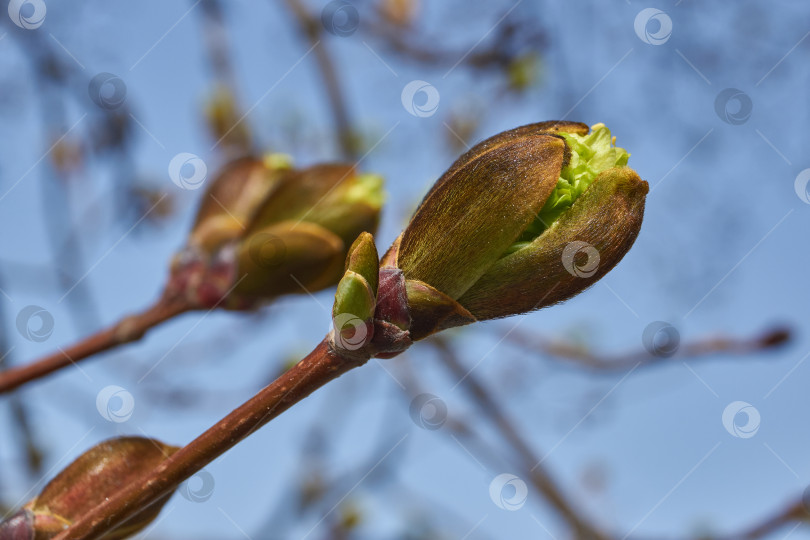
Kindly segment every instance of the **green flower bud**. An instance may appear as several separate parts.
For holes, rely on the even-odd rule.
[[[248,309],[284,294],[312,292],[334,285],[340,280],[348,246],[362,232],[376,230],[383,201],[382,179],[377,175],[357,174],[353,166],[338,164],[319,165],[295,171],[283,156],[276,154],[263,160],[245,159],[230,164],[211,186],[204,199],[188,245],[175,259],[167,294],[184,295],[194,307],[209,308],[218,305],[230,309]]]
[[[411,319],[410,338],[417,341],[439,330],[472,322],[522,313],[557,303],[576,295],[607,273],[630,249],[640,229],[648,185],[626,166],[629,153],[615,146],[608,129],[599,123],[590,132],[585,124],[566,122],[543,122],[506,131],[475,146],[452,165],[426,196],[408,226],[382,259],[382,266],[397,268],[403,273]]]
[[[40,540],[51,538],[64,531],[78,518],[144,474],[151,471],[179,448],[163,444],[157,440],[139,437],[121,437],[102,442],[81,455],[47,484],[40,494],[17,513],[0,525],[0,538]],[[122,526],[105,535],[105,539],[121,539],[129,537],[145,527],[156,518],[164,504],[168,501],[169,495],[135,515]]]

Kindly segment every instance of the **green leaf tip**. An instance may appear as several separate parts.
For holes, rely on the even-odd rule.
[[[509,248],[505,254],[516,251],[541,234],[553,224],[586,190],[601,172],[610,168],[626,166],[630,155],[625,149],[615,146],[615,137],[611,137],[611,132],[602,122],[591,127],[591,132],[584,134],[580,133],[559,131],[559,135],[564,138],[570,150],[568,162],[561,172],[556,185],[537,217],[521,236],[518,241]]]

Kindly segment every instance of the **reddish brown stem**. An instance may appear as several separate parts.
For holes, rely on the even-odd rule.
[[[126,317],[117,323],[75,344],[26,365],[10,368],[0,373],[0,394],[8,392],[26,383],[38,379],[65,367],[79,362],[96,354],[139,339],[150,329],[190,309],[188,303],[180,298],[171,298],[164,296],[153,305],[141,313]]]
[[[335,354],[324,339],[311,353],[248,401],[236,409],[182,449],[178,451],[160,465],[150,474],[109,499],[84,516],[64,532],[57,536],[54,540],[85,539],[97,539],[164,495],[175,489],[178,485],[281,413],[325,384],[352,369],[364,364],[366,360],[348,360]]]

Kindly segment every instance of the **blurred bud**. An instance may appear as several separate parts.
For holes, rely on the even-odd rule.
[[[507,77],[509,88],[517,93],[526,90],[536,82],[538,78],[538,73],[541,67],[541,63],[540,59],[536,53],[532,52],[512,58],[506,67]]]
[[[253,307],[256,299],[271,298],[286,294],[316,291],[333,285],[339,279],[345,253],[345,246],[342,240],[332,232],[316,224],[289,220],[266,226],[250,235],[236,245],[234,276],[229,276],[227,282],[215,287],[218,296],[232,287],[227,308],[241,309]]]
[[[409,224],[382,259],[380,275],[395,270],[402,273],[410,318],[409,339],[418,340],[441,330],[477,321],[513,315],[552,305],[578,294],[607,273],[630,249],[640,229],[648,185],[626,166],[629,153],[615,146],[608,129],[602,124],[595,125],[591,133],[585,124],[566,122],[543,122],[507,131],[478,144],[453,164],[428,193]],[[379,297],[389,293],[381,279]],[[377,319],[381,318],[378,299]]]
[[[283,294],[313,292],[336,284],[341,277],[348,246],[362,232],[376,230],[383,201],[382,179],[377,175],[357,174],[353,166],[339,164],[319,165],[299,170],[292,169],[287,156],[273,154],[263,160],[243,159],[228,165],[212,184],[204,197],[187,246],[175,257],[168,293],[184,295],[194,307],[205,308],[220,305],[228,309],[248,309]]]
[[[227,86],[219,85],[205,104],[205,112],[210,132],[217,145],[225,148],[234,155],[244,155],[250,151],[251,145],[251,135],[248,123],[241,121],[242,113],[231,90]]]
[[[379,10],[382,16],[389,22],[394,25],[404,27],[410,26],[418,14],[420,7],[420,0],[380,0],[379,6]]]
[[[177,450],[177,447],[166,445],[157,440],[139,437],[120,437],[100,443],[81,455],[47,484],[40,494],[16,514],[0,524],[0,540],[47,540],[64,531],[78,518],[126,486],[154,468]],[[171,495],[167,495],[135,516],[126,523],[103,537],[112,540],[126,538],[141,530],[154,520]]]
[[[226,165],[210,185],[203,196],[189,239],[188,246],[211,255],[228,242],[241,236],[247,224],[273,189],[291,169],[290,158],[282,154],[271,154],[262,161],[252,158],[238,159]]]
[[[792,330],[788,327],[776,327],[766,332],[757,339],[759,346],[763,348],[778,347],[790,342],[792,338]]]
[[[77,172],[82,168],[84,160],[84,149],[80,141],[69,137],[59,139],[53,146],[50,155],[54,168],[62,175],[69,175]]]

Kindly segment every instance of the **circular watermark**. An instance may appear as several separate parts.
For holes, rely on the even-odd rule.
[[[44,342],[52,335],[54,327],[54,319],[50,312],[39,306],[35,305],[29,305],[22,309],[18,314],[16,318],[16,327],[20,335],[27,340],[33,342]]]
[[[122,423],[127,421],[133,415],[135,404],[134,398],[131,393],[122,387],[115,385],[109,385],[102,389],[98,394],[96,400],[96,406],[99,413],[106,421],[117,423]]]
[[[438,109],[440,98],[438,90],[428,82],[420,80],[415,80],[408,83],[403,89],[401,95],[401,101],[403,106],[408,113],[416,117],[424,118],[434,115]]]
[[[634,22],[634,30],[639,39],[645,43],[656,46],[665,44],[671,37],[673,25],[670,17],[664,12],[655,8],[645,8],[636,15]]]
[[[753,108],[753,103],[750,97],[744,91],[734,88],[726,88],[717,94],[714,104],[716,114],[722,121],[731,125],[739,125],[743,124],[750,118]]]
[[[350,36],[355,33],[359,26],[360,17],[358,11],[354,5],[344,0],[333,0],[324,7],[321,13],[321,23],[326,31],[336,36],[343,37]]]
[[[732,435],[739,438],[751,438],[756,434],[760,426],[761,417],[759,412],[752,404],[742,401],[735,401],[726,406],[722,414],[722,422],[725,429]]]
[[[173,183],[179,187],[186,190],[193,190],[201,188],[207,176],[207,167],[204,161],[196,155],[191,153],[178,153],[170,162],[168,169],[169,175]]]
[[[181,496],[190,501],[196,503],[204,502],[210,499],[213,494],[215,484],[214,477],[206,469],[201,469],[180,485],[177,489]]]
[[[656,321],[647,325],[642,334],[642,344],[649,354],[656,357],[665,358],[673,356],[678,350],[680,343],[680,335],[677,329],[669,323],[662,321]]]
[[[365,321],[354,315],[349,313],[344,313],[333,316],[332,323],[334,330],[334,336],[335,346],[344,350],[357,350],[365,346],[369,332]]]
[[[794,188],[797,195],[805,204],[810,204],[810,167],[800,172],[797,176],[794,183]]]
[[[119,77],[111,73],[103,72],[93,77],[90,81],[88,87],[88,93],[92,101],[98,106],[103,109],[109,110],[116,109],[124,103],[127,93],[127,88],[123,80]]]
[[[489,495],[494,504],[503,510],[516,511],[523,507],[528,496],[528,489],[526,483],[516,475],[508,473],[504,473],[495,477],[491,482],[489,488]]]
[[[440,397],[427,393],[423,393],[416,396],[411,402],[409,408],[409,413],[412,420],[418,427],[428,430],[438,430],[446,422],[448,410],[446,404]]]
[[[44,22],[47,9],[44,0],[11,0],[8,5],[8,14],[13,23],[17,26],[24,29],[38,29]]]
[[[580,241],[572,241],[567,244],[564,249],[562,255],[562,263],[567,272],[576,277],[587,278],[591,277],[597,272],[600,260],[599,252],[596,248],[586,242]],[[587,258],[583,261],[583,256]]]
[[[252,235],[248,243],[248,252],[251,258],[258,267],[265,269],[271,269],[276,268],[282,264],[286,258],[286,246],[283,240],[279,237],[270,233],[263,232]]]

